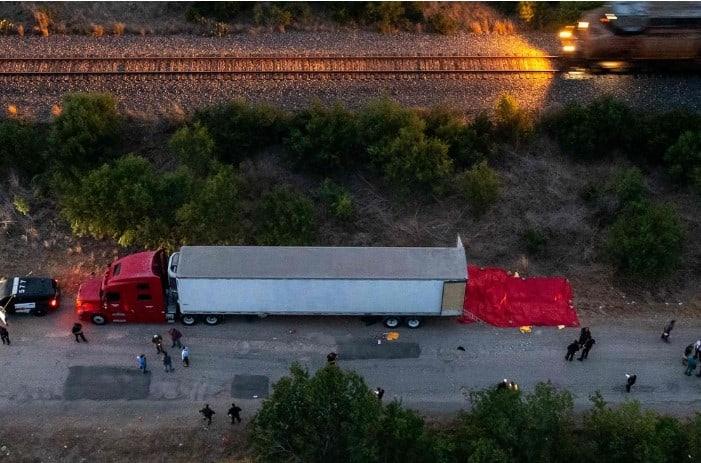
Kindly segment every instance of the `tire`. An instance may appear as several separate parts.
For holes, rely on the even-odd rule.
[[[197,320],[195,316],[191,315],[184,315],[182,316],[181,317],[181,323],[186,326],[192,326],[196,324]]]
[[[385,317],[383,321],[384,325],[388,328],[393,329],[399,327],[401,323],[401,319],[397,317],[393,317],[391,316],[389,317]]]
[[[422,324],[422,319],[418,317],[410,317],[404,320],[407,327],[411,329],[415,329],[419,328]]]
[[[220,323],[221,319],[219,316],[215,315],[208,315],[204,317],[204,319],[205,323],[211,326],[212,326],[216,325]]]
[[[102,315],[96,314],[91,317],[92,324],[93,323],[96,325],[104,325],[107,323],[107,319]]]

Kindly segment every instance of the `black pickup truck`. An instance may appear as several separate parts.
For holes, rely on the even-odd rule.
[[[60,289],[56,280],[46,277],[12,277],[8,278],[0,278],[0,311],[10,314],[15,313],[27,313],[39,316],[46,315],[49,311],[56,310],[60,305]]]

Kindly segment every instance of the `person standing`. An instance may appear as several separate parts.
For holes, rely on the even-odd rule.
[[[84,342],[88,342],[82,330],[82,324],[77,322],[75,322],[71,330],[72,334],[75,336],[75,341],[79,343],[81,338]]]
[[[692,355],[688,355],[687,360],[685,375],[690,376],[692,375],[697,366],[697,359]]]
[[[181,356],[184,368],[185,367],[189,367],[189,358],[190,352],[189,354],[189,349],[186,345],[182,350],[181,352]]]
[[[199,411],[203,416],[206,421],[207,419],[207,424],[211,426],[212,420],[212,418],[215,413],[209,406],[209,404],[206,404],[204,408]]]
[[[240,416],[240,412],[243,410],[234,403],[232,403],[230,409],[228,410],[228,414],[231,418],[231,424],[235,424],[235,422],[240,423],[242,421]]]
[[[327,356],[327,363],[330,365],[335,365],[338,357],[336,353],[334,352],[330,352]]]
[[[595,343],[594,339],[590,337],[584,344],[582,351],[578,360],[582,361],[588,358],[588,354],[591,349]]]
[[[181,340],[182,336],[182,333],[174,327],[168,331],[168,332],[171,338],[172,342],[171,348],[182,348]]]
[[[694,343],[694,354],[699,360],[701,357],[701,338]]]
[[[143,372],[141,373],[145,374],[147,373],[147,363],[146,358],[144,354],[142,354],[136,357],[139,369]]]
[[[163,348],[162,337],[158,334],[157,334],[152,337],[152,342],[155,346],[157,355],[165,352]]]
[[[0,326],[0,339],[2,340],[2,344],[5,345],[10,345],[9,333],[5,326]]]
[[[588,340],[592,338],[590,330],[588,327],[583,327],[580,332],[580,336],[578,342],[580,346],[583,346]]]
[[[577,340],[575,339],[572,343],[567,346],[567,353],[565,359],[568,361],[572,361],[574,358],[574,354],[580,349],[579,344]]]
[[[627,393],[630,393],[632,386],[636,383],[637,377],[637,375],[633,374],[626,374],[627,379],[625,388]]]
[[[379,401],[381,402],[384,395],[385,391],[383,388],[379,387],[376,388],[375,393]]]
[[[165,369],[165,372],[173,372],[174,370],[173,366],[172,365],[172,359],[170,355],[166,352],[164,352],[163,360],[163,364]]]
[[[669,337],[671,332],[674,327],[675,323],[675,320],[671,320],[665,327],[661,336],[661,338],[664,342],[669,343]]]

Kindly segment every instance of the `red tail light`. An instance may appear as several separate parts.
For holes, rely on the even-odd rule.
[[[50,306],[50,307],[54,308],[58,306],[58,300],[56,299],[52,299],[49,304]]]

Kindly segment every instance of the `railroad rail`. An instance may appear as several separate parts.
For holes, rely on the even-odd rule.
[[[90,76],[146,75],[159,76],[204,75],[254,76],[317,75],[459,75],[482,74],[550,74],[559,72],[557,56],[455,56],[448,55],[418,56],[377,56],[160,56],[112,57],[0,57],[0,76]]]

